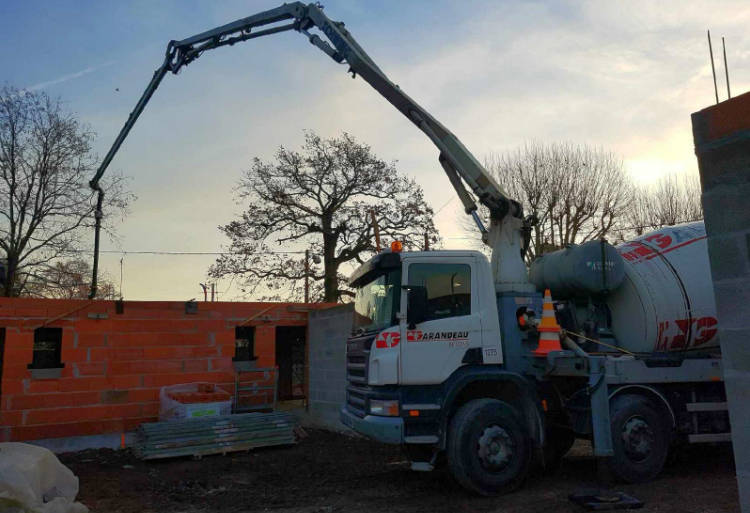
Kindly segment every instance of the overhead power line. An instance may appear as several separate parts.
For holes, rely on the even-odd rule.
[[[151,250],[136,251],[130,250],[100,250],[101,253],[128,255],[167,255],[190,256],[211,256],[234,255],[243,255],[246,253],[226,252],[190,251],[173,251]],[[263,253],[272,254],[304,254],[304,251],[266,251]],[[75,253],[79,254],[84,253],[92,253],[92,250],[68,250],[67,253]]]

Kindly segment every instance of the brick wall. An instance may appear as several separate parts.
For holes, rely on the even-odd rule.
[[[260,367],[275,366],[275,326],[305,326],[307,322],[306,306],[281,303],[198,303],[197,313],[186,313],[184,302],[124,302],[124,311],[117,314],[115,301],[52,300],[0,298],[0,327],[6,330],[0,387],[0,442],[123,432],[135,429],[140,423],[155,420],[159,409],[158,397],[160,386],[199,381],[215,383],[233,394],[235,376],[231,360],[234,355],[235,327],[253,317],[246,325],[255,326],[255,352]],[[33,361],[34,329],[42,326],[63,328],[61,357],[64,367],[59,378],[33,379],[27,365]],[[307,305],[313,309],[332,305]]]

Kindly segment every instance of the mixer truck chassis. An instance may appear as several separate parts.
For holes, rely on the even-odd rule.
[[[579,356],[569,351],[558,351],[533,362],[534,376],[509,372],[500,366],[468,365],[457,370],[451,378],[441,385],[382,387],[348,386],[348,403],[341,413],[342,422],[356,431],[386,443],[403,444],[415,470],[432,470],[445,454],[452,474],[462,486],[481,494],[492,495],[511,491],[520,485],[529,471],[535,467],[555,469],[576,438],[591,439],[594,452],[620,481],[640,482],[652,479],[661,471],[670,450],[677,450],[682,443],[730,441],[729,425],[723,387],[720,357],[681,358],[668,355],[645,357],[602,355]],[[391,417],[363,414],[371,401],[395,401],[399,406],[399,416]],[[351,348],[349,355],[356,358],[357,349]]]

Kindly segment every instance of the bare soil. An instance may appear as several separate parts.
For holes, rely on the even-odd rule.
[[[453,482],[446,469],[425,473],[411,472],[399,448],[329,432],[308,430],[309,436],[293,446],[207,457],[197,460],[187,458],[146,462],[136,459],[130,451],[92,450],[61,455],[60,459],[80,478],[79,500],[96,512],[112,513],[171,512],[249,512],[264,511],[310,513],[357,512],[397,513],[402,512],[545,512],[580,512],[584,510],[568,501],[569,493],[595,484],[595,462],[587,443],[577,442],[555,475],[532,475],[522,489],[504,497],[484,498],[470,495]],[[728,446],[692,446],[675,457],[656,481],[639,485],[617,485],[616,489],[633,495],[645,502],[643,512],[678,513],[739,512],[738,495],[731,450]]]

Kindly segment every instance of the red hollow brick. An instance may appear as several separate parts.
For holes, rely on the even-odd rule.
[[[28,390],[23,390],[26,392],[31,394],[42,393],[56,392],[60,391],[60,380],[56,379],[42,380],[33,380],[31,378],[28,382]],[[4,388],[2,392],[5,392]]]
[[[94,362],[107,360],[112,359],[112,355],[114,354],[114,349],[107,347],[92,347],[87,349],[87,355],[88,361]]]
[[[143,374],[143,375],[156,373],[179,372],[183,370],[182,361],[178,360],[133,360],[135,361],[111,362],[109,369],[112,375],[137,374]]]
[[[210,369],[213,371],[226,371],[230,372],[234,370],[231,358],[226,357],[224,358],[212,358],[210,361]]]
[[[86,376],[103,376],[106,374],[107,366],[107,362],[82,362],[78,363],[72,363],[74,370],[73,374],[81,377]]]
[[[96,404],[100,403],[100,394],[97,392],[76,392],[74,393],[64,393],[42,394],[15,396],[11,398],[11,410],[24,410],[87,405]]]
[[[150,403],[146,403],[142,405],[141,416],[154,417],[158,416],[160,406],[159,402],[152,402]]]
[[[6,380],[4,379],[0,384],[0,398],[4,395],[10,395],[21,394],[25,392],[23,380],[16,379],[10,380],[11,379]]]
[[[3,360],[8,364],[27,364],[31,362],[33,357],[33,350],[31,346],[27,348],[6,348],[3,356]]]
[[[67,362],[84,362],[88,361],[89,348],[73,348],[71,344],[69,347],[64,346],[62,347],[61,356],[62,361]]]
[[[209,370],[209,363],[208,359],[190,359],[188,360],[184,360],[183,365],[183,370],[187,373],[204,372]]]
[[[13,426],[18,426],[22,425],[23,417],[23,411],[0,411],[0,425]]]
[[[130,360],[138,360],[143,359],[143,355],[144,353],[143,348],[137,347],[117,347],[112,349],[115,360],[121,361]]]
[[[82,407],[72,407],[30,410],[26,412],[26,425],[45,424],[56,424],[80,421],[108,420],[120,418],[135,417],[140,416],[141,408],[141,404],[121,404],[117,405],[101,405]]]
[[[134,403],[140,403],[157,401],[159,400],[160,388],[150,388],[148,389],[136,389],[128,391],[128,401]]]
[[[107,346],[107,338],[104,333],[85,333],[78,332],[77,347],[79,348],[98,347],[102,347]]]
[[[109,382],[108,378],[101,376],[94,376],[92,377],[65,378],[57,380],[59,384],[59,391],[62,392],[82,391],[93,390],[101,390],[107,388]]]
[[[32,362],[26,362],[28,363],[17,364],[5,363],[3,369],[3,378],[6,379],[18,379],[18,380],[31,377],[27,365]]]
[[[141,387],[143,384],[143,376],[137,375],[123,375],[121,376],[113,376],[109,377],[108,382],[115,389],[121,389],[119,390]]]

